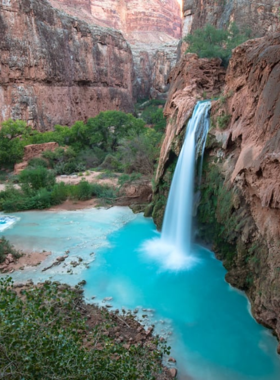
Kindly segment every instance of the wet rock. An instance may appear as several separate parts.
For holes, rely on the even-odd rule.
[[[10,252],[6,257],[6,258],[9,262],[10,263],[14,263],[15,261],[15,260],[12,254]]]
[[[145,336],[144,336],[140,333],[138,333],[135,337],[135,341],[137,342],[141,342],[141,341],[145,340]]]
[[[68,258],[68,257],[66,254],[65,256],[61,256],[56,258],[56,261],[61,262],[66,261],[64,260]]]
[[[175,363],[176,363],[176,359],[172,357],[171,356],[168,360],[168,362]]]
[[[170,375],[171,375],[172,378],[176,378],[177,374],[177,369],[175,368],[171,368],[168,370]]]

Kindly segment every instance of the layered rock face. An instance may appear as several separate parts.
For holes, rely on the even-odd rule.
[[[168,39],[167,35],[177,39],[181,39],[182,25],[182,21],[180,4],[178,0],[81,0],[50,0],[54,7],[62,9],[75,16],[97,25],[106,26],[122,31],[130,42],[137,41],[146,43]]]
[[[71,125],[77,120],[84,120],[89,117],[95,116],[101,111],[111,109],[129,111],[133,110],[133,93],[132,86],[134,78],[133,60],[131,50],[121,33],[116,31],[94,26],[67,15],[51,7],[47,0],[2,0],[0,18],[0,103],[1,107],[0,122],[8,118],[28,120],[29,124],[41,130],[51,129],[56,124]]]
[[[184,16],[184,20],[183,35],[187,35],[188,33],[209,23],[219,28],[226,27],[229,23],[234,21],[240,27],[250,29],[253,36],[258,37],[265,35],[269,31],[275,31],[279,25],[279,14],[280,0],[265,0],[261,1],[257,0],[226,0],[222,1],[208,0],[184,0],[183,8]]]
[[[121,31],[132,47],[135,74],[133,84],[133,90],[134,98],[166,98],[169,87],[167,81],[171,68],[175,66],[177,58],[177,49],[178,41],[182,35],[182,11],[178,0],[65,0],[50,0],[51,4],[55,7],[62,10],[87,22],[102,26],[108,26]]]

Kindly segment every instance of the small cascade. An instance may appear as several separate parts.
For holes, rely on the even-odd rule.
[[[183,269],[190,266],[195,259],[191,254],[192,236],[192,226],[194,199],[194,189],[195,169],[196,161],[199,156],[203,157],[209,126],[209,116],[211,105],[211,101],[201,101],[197,103],[192,116],[188,123],[185,139],[176,167],[171,186],[168,198],[160,241],[153,241],[147,242],[144,247],[145,251],[158,260],[163,262],[164,266],[169,269],[176,270]],[[198,173],[201,177],[201,168]]]

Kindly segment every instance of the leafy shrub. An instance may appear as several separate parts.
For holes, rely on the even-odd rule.
[[[131,138],[124,139],[120,142],[119,146],[118,151],[120,158],[121,163],[125,172],[130,173],[135,172],[143,174],[153,174],[155,165],[159,150],[159,145],[162,135],[154,130],[152,129],[146,129],[144,133],[138,135]]]
[[[55,177],[54,173],[41,166],[37,166],[39,167],[23,170],[19,175],[19,181],[21,185],[21,187],[26,193],[30,193],[33,190],[38,190],[42,188],[47,188],[49,189],[53,187],[55,183]]]
[[[123,171],[123,167],[121,163],[119,158],[112,154],[108,154],[103,162],[100,166],[101,169],[105,169],[113,171]]]
[[[118,184],[121,186],[123,186],[125,183],[135,181],[143,176],[142,175],[141,173],[132,173],[131,175],[125,174],[120,175],[118,179]]]
[[[220,129],[224,129],[228,126],[231,119],[231,115],[227,114],[222,115],[217,117],[217,122],[218,126]]]
[[[79,292],[65,285],[60,286],[50,283],[46,283],[39,287],[31,287],[22,291],[20,296],[14,291],[12,282],[10,278],[0,280],[0,328],[1,332],[0,341],[1,348],[0,363],[0,371],[3,378],[17,380],[27,379],[32,380],[40,379],[49,380],[53,379],[100,380],[120,379],[125,380],[131,380],[142,379],[151,380],[161,373],[161,357],[163,353],[169,353],[169,349],[164,346],[152,351],[147,347],[139,345],[132,345],[128,348],[114,340],[108,333],[109,329],[113,329],[115,325],[113,318],[106,312],[102,311],[102,319],[93,327],[87,326],[85,317],[78,310],[84,307]]]
[[[71,194],[72,198],[83,201],[88,200],[92,198],[92,187],[90,183],[84,180],[83,180],[77,185],[72,187],[71,192]]]
[[[112,200],[116,198],[116,191],[114,188],[107,185],[93,184],[91,184],[92,194],[92,195],[97,197],[98,198],[106,198]]]
[[[185,40],[189,45],[187,52],[192,53],[196,53],[201,58],[221,58],[224,64],[227,65],[229,60],[231,56],[232,49],[244,42],[250,38],[250,31],[246,31],[242,34],[239,29],[234,22],[232,23],[228,30],[216,29],[213,25],[207,24],[204,28],[195,30],[192,34],[186,35]]]
[[[28,164],[29,167],[33,167],[34,168],[39,167],[43,167],[47,168],[48,166],[48,164],[44,159],[40,158],[34,158],[30,160]]]

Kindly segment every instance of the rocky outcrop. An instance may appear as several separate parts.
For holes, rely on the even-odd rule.
[[[223,28],[233,21],[240,27],[243,29],[250,29],[253,36],[262,36],[269,32],[275,31],[279,25],[279,14],[280,0],[264,0],[260,2],[259,0],[226,0],[222,1],[206,0],[184,0],[183,8],[184,18],[183,35],[187,35],[188,33],[209,23],[219,28]]]
[[[55,124],[71,125],[77,120],[84,120],[89,117],[95,116],[101,111],[111,109],[129,111],[133,109],[133,95],[132,86],[134,75],[132,53],[128,44],[120,32],[111,29],[94,26],[52,8],[46,0],[12,0],[6,1],[2,0],[0,7],[0,102],[1,107],[0,122],[8,118],[28,120],[28,124],[42,130],[52,129]]]
[[[58,143],[54,142],[50,142],[50,143],[37,144],[33,144],[25,146],[24,149],[24,155],[23,160],[21,163],[15,164],[14,169],[14,174],[19,174],[19,172],[25,169],[28,165],[28,163],[31,159],[41,157],[41,154],[45,151],[53,151],[59,147]]]
[[[169,78],[171,85],[168,97],[164,111],[165,116],[168,118],[166,133],[161,149],[159,164],[157,170],[156,180],[159,181],[164,173],[166,164],[170,159],[172,148],[178,157],[181,146],[174,146],[174,142],[181,134],[189,118],[191,117],[194,107],[198,100],[218,96],[221,92],[224,84],[225,74],[225,70],[221,65],[221,61],[218,59],[207,60],[209,59],[198,59],[197,55],[193,54],[187,54],[182,58],[178,64],[172,71]]]

